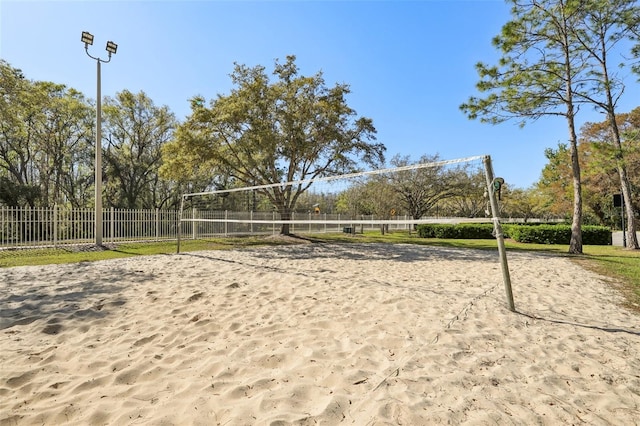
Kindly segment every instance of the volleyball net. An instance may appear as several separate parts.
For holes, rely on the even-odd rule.
[[[178,253],[182,237],[196,238],[275,234],[341,232],[352,234],[370,229],[380,229],[383,233],[401,229],[412,231],[417,225],[428,223],[493,222],[509,309],[515,311],[499,211],[500,192],[505,180],[494,176],[490,155],[482,155],[450,160],[434,161],[391,168],[262,185],[231,187],[205,192],[183,194],[178,217]]]
[[[343,233],[354,234],[376,229],[384,233],[398,230],[413,231],[419,224],[440,223],[492,222],[494,226],[494,234],[498,242],[510,309],[514,311],[502,231],[499,218],[499,198],[504,179],[494,177],[490,155],[470,157],[406,165],[398,167],[292,181],[250,186],[229,186],[212,191],[183,194],[178,217],[178,253],[183,238],[200,239],[236,236],[283,234]]]
[[[414,229],[416,225],[426,223],[492,222],[493,218],[488,198],[485,155],[458,159],[408,165],[399,167],[273,184],[235,187],[183,195],[179,215],[181,237],[194,239],[231,236],[336,232],[356,233],[376,229],[385,231]]]

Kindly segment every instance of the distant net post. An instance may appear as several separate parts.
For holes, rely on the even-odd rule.
[[[182,231],[181,233],[182,225],[182,219],[184,208],[185,197],[184,194],[181,198],[180,211],[179,209],[177,220],[177,252],[179,255],[180,251],[181,243]]]
[[[502,182],[495,178],[493,172],[491,160],[490,156],[486,155],[483,159],[487,185],[487,189],[490,202],[492,217],[499,253],[508,307],[512,312],[516,312],[515,308],[508,265],[507,260],[504,241],[504,237],[499,218],[499,213],[498,202],[496,198],[496,192],[500,190],[500,186]]]

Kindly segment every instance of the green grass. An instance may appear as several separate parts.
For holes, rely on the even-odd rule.
[[[612,284],[621,290],[626,296],[626,306],[640,313],[640,251],[611,246],[583,246],[584,255],[568,255],[568,245],[550,245],[518,243],[508,240],[504,243],[508,251],[529,251],[551,253],[561,256],[566,256],[583,267],[610,278]],[[154,243],[120,244],[109,250],[93,251],[84,251],[72,248],[0,250],[0,267],[86,262],[143,255],[172,254],[176,252],[176,242],[156,242]],[[382,235],[378,232],[367,232],[363,234],[352,235],[342,234],[317,234],[302,238],[321,243],[366,243],[413,244],[470,249],[496,250],[497,245],[495,240],[424,239],[407,232],[394,232]],[[226,238],[192,241],[182,241],[181,252],[205,250],[226,250],[258,246],[290,244],[290,240],[274,238],[253,237]]]
[[[152,242],[148,243],[132,243],[118,244],[112,249],[95,251],[86,249],[86,247],[71,247],[32,249],[16,249],[0,250],[0,267],[6,267],[53,264],[87,262],[136,256],[148,255],[171,254],[176,253],[176,242]],[[191,241],[183,241],[181,245],[181,251],[221,250],[260,245],[272,245],[283,244],[283,242],[275,240],[272,241],[256,237],[247,237],[243,238],[226,238]]]

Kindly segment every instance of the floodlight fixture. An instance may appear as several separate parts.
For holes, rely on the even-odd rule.
[[[118,47],[116,43],[112,41],[108,41],[106,45],[106,50],[108,53],[108,58],[105,60],[90,54],[88,49],[89,45],[93,45],[94,37],[91,33],[84,31],[83,30],[81,40],[85,45],[85,50],[88,56],[98,62],[107,63],[111,61],[111,55],[116,53]]]
[[[117,44],[111,41],[108,41],[106,45],[106,49],[108,53],[109,51],[109,55],[114,54],[116,53],[117,49]]]
[[[84,44],[85,42],[85,46],[90,45],[94,44],[93,43],[94,36],[91,33],[84,31],[83,30],[81,40]]]

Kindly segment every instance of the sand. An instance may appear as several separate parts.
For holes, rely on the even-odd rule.
[[[631,425],[640,423],[640,318],[620,306],[621,297],[607,280],[559,256],[508,253],[517,314],[508,310],[497,253],[407,245],[357,244],[350,245],[306,244],[140,257],[89,263],[0,269],[0,425],[62,424],[245,425],[313,425],[548,424]]]

